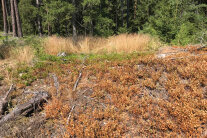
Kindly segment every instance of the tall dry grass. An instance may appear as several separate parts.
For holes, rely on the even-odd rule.
[[[15,48],[17,47],[12,48],[9,54],[9,56],[11,60],[15,60],[17,64],[18,63],[24,63],[28,64],[31,63],[35,56],[34,54],[34,50],[29,46],[25,46],[23,47],[19,47]]]
[[[5,55],[5,59],[0,60],[0,74],[4,74],[4,82],[7,84],[12,84],[13,82],[13,73],[16,68],[17,68],[19,63],[24,64],[28,64],[32,63],[33,60],[35,56],[34,54],[34,50],[30,47],[32,46],[26,46],[22,47],[13,47],[9,48],[9,49]],[[10,71],[6,68],[11,68],[12,70]]]
[[[120,34],[122,35],[113,36],[108,38],[90,37],[80,37],[75,45],[72,39],[73,38],[65,38],[54,36],[50,37],[45,41],[44,46],[46,53],[53,55],[57,55],[59,52],[76,53],[128,53],[144,51],[149,50],[154,50],[160,47],[161,45],[160,41],[157,39],[145,34]]]
[[[9,51],[7,53],[5,57],[7,58],[0,60],[0,72],[6,69],[3,67],[16,68],[19,63],[22,64],[28,64],[32,63],[33,60],[35,56],[34,54],[34,50],[29,46],[26,46],[22,47],[11,47]]]
[[[44,44],[45,52],[51,55],[56,55],[60,52],[63,51],[69,53],[74,53],[76,52],[76,48],[73,46],[73,42],[72,39],[68,38],[68,39],[55,36],[54,36],[47,38]]]

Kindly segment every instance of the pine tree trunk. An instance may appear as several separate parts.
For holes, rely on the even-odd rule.
[[[76,43],[77,39],[77,36],[76,23],[75,24],[76,17],[75,17],[76,15],[75,11],[72,16],[72,21],[73,35],[73,39]],[[75,1],[76,0],[72,0],[72,4],[75,6],[76,6]]]
[[[91,25],[90,30],[90,35],[93,36],[93,31],[94,33],[93,26],[93,21],[91,19],[90,23],[90,27]]]
[[[5,0],[2,0],[2,7],[3,15],[4,27],[4,31],[7,36],[8,31],[7,24],[7,20],[6,7]]]
[[[49,18],[48,20],[49,16],[48,18],[49,14],[48,7],[46,5],[46,9],[47,19],[47,26],[48,36],[50,36],[50,27]]]
[[[116,34],[118,30],[118,11],[116,7],[116,20],[115,18],[116,22],[115,20],[116,24],[116,32],[115,30]],[[117,5],[118,5],[118,4],[117,3]]]
[[[9,18],[7,18],[7,19],[8,32],[12,32],[11,31],[10,21]],[[6,13],[7,17],[9,17],[9,11],[8,13],[9,9],[7,7],[8,7],[7,3],[8,5],[7,1],[5,4],[6,6],[5,5],[6,9]]]
[[[23,37],[21,24],[19,14],[18,7],[17,0],[14,0],[14,6],[16,18],[17,26],[18,33],[18,37]]]
[[[134,0],[134,19],[136,19],[136,15],[137,7],[137,0]]]
[[[16,21],[14,11],[14,0],[10,0],[11,8],[11,13],[12,23],[13,37],[17,37],[16,28]]]
[[[127,0],[127,30],[129,27],[129,0]]]
[[[74,17],[72,20],[73,33],[73,40],[75,40],[76,42],[77,38],[77,33]]]
[[[121,17],[122,19],[121,24],[122,28],[124,24],[124,19],[122,18],[124,18],[123,5],[123,0],[121,0]]]
[[[38,28],[39,36],[42,36],[42,24],[40,15],[38,13],[37,18],[37,22]],[[39,12],[40,10],[40,0],[36,0],[36,4],[38,9]]]

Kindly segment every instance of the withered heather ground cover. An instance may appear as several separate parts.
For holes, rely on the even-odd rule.
[[[56,88],[52,87],[49,92],[54,96],[45,107],[46,115],[48,119],[53,119],[59,131],[59,135],[66,137],[133,137],[137,136],[142,137],[194,137],[201,137],[207,131],[207,57],[206,52],[196,51],[191,48],[180,52],[174,53],[164,58],[158,58],[153,55],[119,61],[108,61],[108,60],[92,62],[86,60],[84,67],[79,63],[74,63],[61,65],[63,72],[58,75],[60,86],[59,94],[56,94]],[[76,91],[71,91],[81,69],[83,67],[83,75]],[[47,83],[53,86],[53,82],[50,78]]]

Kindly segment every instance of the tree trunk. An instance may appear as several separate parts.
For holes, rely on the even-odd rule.
[[[37,18],[37,22],[39,35],[41,38],[42,34],[42,24],[40,15],[38,13]],[[40,10],[40,0],[36,0],[36,4],[38,9],[39,12]]]
[[[129,27],[129,0],[127,0],[127,30]]]
[[[134,19],[136,19],[136,15],[137,7],[137,0],[134,0]]]
[[[21,24],[19,14],[18,7],[17,0],[14,0],[14,6],[16,18],[17,23],[18,37],[23,37]]]
[[[6,7],[5,0],[2,0],[2,6],[3,16],[4,26],[4,30],[6,36],[8,32],[7,24],[7,20]]]
[[[12,32],[11,31],[10,21],[9,18],[7,18],[7,19],[8,32]],[[7,17],[9,17],[9,11],[8,13],[9,9],[7,7],[8,7],[8,3],[6,1],[5,6],[6,4],[5,8],[6,6],[6,13]]]
[[[47,24],[48,36],[50,36],[51,35],[50,28],[49,15],[49,11],[47,5],[46,7],[47,19]]]
[[[116,20],[115,18],[116,22],[115,20],[116,24],[116,31],[115,31],[117,34],[118,30],[118,11],[116,7],[116,18],[115,16]],[[118,4],[117,3],[117,5],[118,5]]]
[[[93,21],[91,19],[90,24],[90,35],[93,36]]]
[[[124,19],[122,18],[124,18],[123,5],[123,0],[121,0],[121,17],[122,19],[121,24],[122,28],[124,24]]]
[[[76,21],[76,13],[74,12],[72,16],[72,21],[73,35],[73,39],[76,43],[77,39],[77,33],[75,19]],[[72,0],[72,5],[73,3],[74,7],[76,7],[75,0]]]
[[[16,21],[14,11],[14,0],[10,0],[11,8],[11,13],[12,23],[13,37],[17,37],[16,28]]]

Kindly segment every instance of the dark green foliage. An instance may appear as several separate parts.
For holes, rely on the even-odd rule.
[[[40,0],[40,7],[36,4],[36,0],[19,0],[19,9],[24,33],[30,35],[38,35],[38,20],[40,16],[42,26],[43,34],[49,35],[72,36],[73,31],[72,20],[73,22],[72,16],[75,15],[75,24],[78,35],[105,36],[105,37],[122,33],[137,33],[142,32],[157,36],[164,42],[183,45],[191,43],[196,43],[200,40],[198,38],[202,36],[202,32],[206,32],[207,24],[207,4],[206,0],[130,0],[75,0],[74,4],[72,0]],[[3,22],[2,19],[2,13],[0,13],[0,21]],[[1,31],[3,26],[1,23],[0,27]],[[6,5],[9,5],[8,1]],[[10,13],[9,15],[9,21],[10,19]]]
[[[174,0],[169,1],[165,0],[161,0],[156,4],[154,12],[154,16],[150,16],[149,21],[145,24],[144,28],[144,32],[159,36],[164,42],[165,42],[184,45],[195,42],[198,34],[197,33],[201,31],[205,27],[201,25],[206,25],[207,24],[203,22],[207,20],[207,19],[202,11],[205,6],[206,5],[198,5],[198,3],[194,2],[191,0],[178,1]]]
[[[23,30],[24,34],[32,34],[36,32],[35,24],[34,24],[36,20],[37,10],[35,6],[34,7],[34,3],[33,0],[20,0],[19,5],[19,10],[22,22]]]

